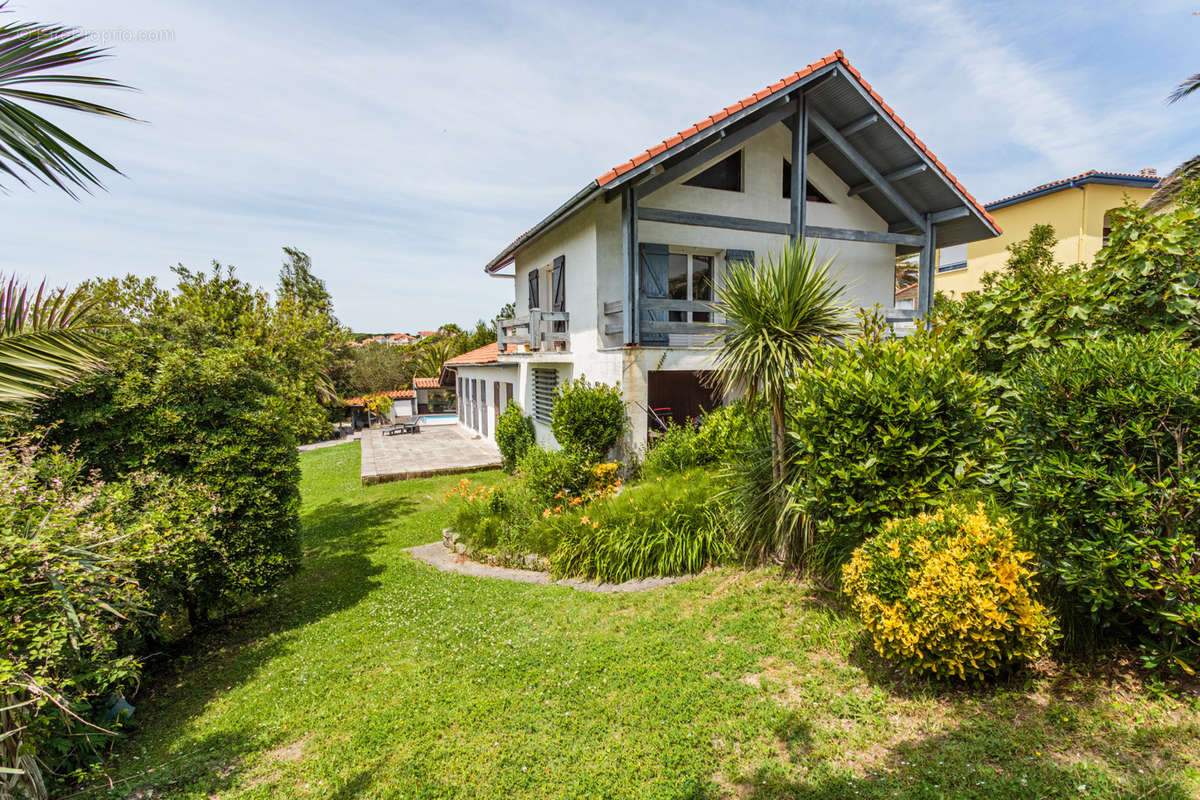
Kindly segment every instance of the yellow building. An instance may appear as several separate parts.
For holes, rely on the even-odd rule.
[[[1027,238],[1034,224],[1051,224],[1059,240],[1054,256],[1061,264],[1089,263],[1103,245],[1109,226],[1108,211],[1121,206],[1127,197],[1140,206],[1150,197],[1159,179],[1154,169],[1145,169],[1139,174],[1131,174],[1093,171],[1033,188],[984,206],[1002,230],[1001,236],[976,241],[956,248],[947,248],[940,251],[934,290],[954,296],[980,288],[980,279],[983,273],[1002,270],[1009,256],[1007,246]]]

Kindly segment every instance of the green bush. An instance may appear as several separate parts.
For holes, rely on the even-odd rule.
[[[519,405],[511,401],[497,420],[495,428],[495,439],[503,461],[503,468],[507,471],[512,472],[521,458],[529,448],[535,445],[535,433],[532,419],[524,414]]]
[[[1167,331],[1194,338],[1200,324],[1200,184],[1191,183],[1179,197],[1175,208],[1157,214],[1129,205],[1111,212],[1112,225],[1106,245],[1090,265],[1064,266],[1055,262],[1052,251],[1056,241],[1052,226],[1036,225],[1026,240],[1010,246],[1010,257],[1004,270],[984,276],[982,290],[953,303],[942,299],[936,306],[930,323],[947,335],[967,344],[973,353],[973,368],[986,373],[1007,375],[1020,367],[1026,357],[1052,350],[1066,343],[1128,333]]]
[[[559,535],[559,543],[551,559],[552,571],[558,576],[575,576],[613,582],[657,576],[683,575],[698,572],[709,564],[726,560],[732,553],[722,516],[716,481],[707,473],[700,470],[647,481],[627,488],[619,494],[594,501],[578,510],[550,518]]]
[[[1105,634],[1141,638],[1150,664],[1170,664],[1190,671],[1200,665],[1200,440],[1200,354],[1165,334],[1149,336],[1125,336],[1061,348],[1034,358],[1014,377],[1013,493],[1055,595],[1071,641],[1084,645]]]
[[[54,449],[42,449],[25,442],[0,447],[0,609],[4,647],[0,649],[0,736],[61,779],[99,756],[110,737],[86,723],[99,723],[116,695],[137,683],[140,672],[139,655],[164,636],[165,617],[179,608],[177,585],[185,580],[196,550],[203,548],[214,526],[213,500],[199,487],[161,474],[137,473],[120,483],[93,482],[80,462]],[[13,747],[0,748],[0,768],[34,770],[31,762],[8,763]],[[57,703],[65,702],[75,716],[62,713]]]
[[[577,495],[586,489],[590,481],[592,462],[590,454],[573,449],[546,450],[535,446],[528,449],[518,462],[517,476],[531,496],[548,505],[560,494]]]
[[[781,527],[804,528],[798,514],[808,523],[813,540],[809,555],[811,565],[825,574],[836,575],[853,550],[886,519],[917,513],[944,492],[981,484],[996,453],[992,427],[997,412],[988,402],[989,383],[964,368],[962,352],[936,339],[881,339],[865,334],[843,349],[826,348],[815,365],[798,373],[789,402],[788,433],[788,507]]]
[[[751,449],[753,418],[741,403],[716,409],[704,415],[696,427],[672,426],[659,437],[648,450],[642,468],[644,474],[651,477],[687,470],[695,467],[716,464],[727,464],[744,455]]]
[[[588,454],[592,462],[601,460],[607,455],[625,432],[627,425],[625,404],[618,387],[600,383],[591,383],[582,377],[559,386],[556,392],[551,418],[551,429],[561,448]]]
[[[959,505],[932,513],[888,521],[877,535],[858,548],[843,569],[843,588],[872,637],[875,650],[887,660],[917,674],[964,679],[994,675],[1019,662],[1043,656],[1054,637],[1054,623],[1033,596],[1032,554],[1019,551],[1007,520],[990,520],[981,507],[973,514]]]

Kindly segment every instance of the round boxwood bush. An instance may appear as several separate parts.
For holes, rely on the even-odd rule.
[[[1166,335],[1131,335],[1068,346],[1033,357],[1013,380],[1014,446],[1012,452],[1015,503],[1024,511],[1029,536],[1038,553],[1072,645],[1087,646],[1111,634],[1142,642],[1148,663],[1192,670],[1200,667],[1200,411],[1200,353]]]
[[[528,449],[535,444],[535,433],[532,419],[524,414],[519,405],[511,401],[496,422],[495,434],[496,442],[502,458],[503,468],[510,472],[514,470],[518,462]]]
[[[558,443],[565,449],[589,454],[594,462],[606,456],[624,433],[627,426],[626,407],[618,387],[600,383],[592,383],[581,377],[558,386],[551,416],[551,429]]]
[[[1002,517],[992,522],[980,507],[975,513],[954,505],[932,513],[887,521],[877,535],[858,548],[843,569],[843,588],[870,634],[876,651],[886,660],[916,674],[964,679],[992,676],[1021,661],[1038,658],[1048,650],[1056,627],[1044,608],[1033,596],[1032,554],[1019,551],[1010,526]]]

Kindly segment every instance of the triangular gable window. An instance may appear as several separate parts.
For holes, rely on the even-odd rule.
[[[783,168],[782,196],[786,199],[791,199],[791,163],[784,158]],[[818,190],[810,182],[806,182],[806,198],[808,202],[829,203],[831,202]]]
[[[725,158],[684,182],[683,185],[688,186],[742,192],[742,151],[740,150]]]

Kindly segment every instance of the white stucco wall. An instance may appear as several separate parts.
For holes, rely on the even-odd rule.
[[[632,429],[630,443],[640,446],[646,439],[646,375],[653,370],[700,370],[713,368],[712,352],[705,348],[623,348],[620,336],[604,336],[605,318],[602,304],[623,299],[623,273],[619,200],[597,200],[517,253],[513,286],[517,317],[528,315],[528,270],[549,268],[557,256],[565,256],[565,283],[570,339],[569,352],[509,353],[500,357],[517,370],[515,398],[527,413],[532,413],[532,367],[555,368],[560,383],[584,375],[589,379],[623,386]],[[642,206],[786,222],[790,220],[790,200],[781,197],[783,160],[790,159],[791,135],[781,123],[743,145],[743,191],[737,192],[682,186],[682,182],[729,155],[728,151],[640,201]],[[854,306],[893,305],[895,245],[818,240],[818,258],[837,258],[837,274],[847,285],[846,299]],[[753,250],[757,264],[788,243],[786,236],[651,222],[638,222],[638,241],[708,250],[714,255],[719,282],[726,249]],[[847,186],[817,156],[808,156],[808,179],[831,203],[809,203],[806,208],[809,224],[886,232],[887,224],[859,197],[847,197]],[[556,446],[547,424],[535,422],[538,441],[544,446]]]
[[[466,366],[457,368],[455,387],[457,391],[460,385],[459,380],[482,381],[481,390],[479,394],[480,410],[486,417],[486,426],[472,415],[465,396],[459,395],[459,426],[471,433],[495,441],[495,403],[494,384],[508,382],[513,384],[514,400],[519,400],[518,367],[509,365],[490,365],[474,367]],[[502,412],[505,399],[502,387],[500,412]]]

